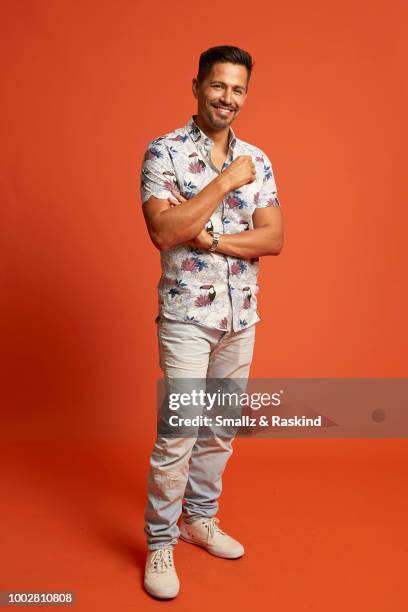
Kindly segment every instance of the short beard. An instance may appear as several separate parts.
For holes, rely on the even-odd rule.
[[[213,127],[218,129],[221,128],[225,128],[225,127],[229,126],[229,122],[226,120],[211,120],[211,123]]]
[[[210,120],[212,126],[217,129],[224,128],[230,125],[230,119],[214,118],[213,114],[211,112],[209,115],[209,122]],[[234,115],[234,113],[232,113],[232,118]]]

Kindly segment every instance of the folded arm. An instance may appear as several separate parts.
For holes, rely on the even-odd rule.
[[[141,186],[144,217],[150,237],[157,248],[164,250],[192,239],[198,235],[227,193],[255,180],[256,172],[251,156],[247,155],[240,155],[219,175],[210,182],[195,196],[187,200],[181,196],[168,150],[160,140],[152,141],[145,155],[142,167]],[[177,206],[170,206],[175,202]]]
[[[249,259],[269,255],[279,255],[283,247],[283,220],[280,207],[257,208],[253,215],[253,219],[254,229],[232,234],[221,234],[218,243],[217,252],[230,256],[245,259]],[[189,244],[204,249],[209,249],[212,243],[212,236],[203,229],[193,241],[189,241]]]
[[[221,234],[217,251],[223,254],[244,259],[254,258],[269,255],[279,255],[283,246],[283,221],[280,207],[257,208],[253,215],[253,219],[254,229],[241,232],[234,234]]]
[[[212,181],[195,196],[188,201],[183,198],[183,202],[173,207],[169,199],[161,199],[151,196],[143,206],[143,212],[149,234],[155,246],[161,250],[165,250],[175,245],[188,241],[197,236],[221,201],[229,190],[228,184],[221,175]]]

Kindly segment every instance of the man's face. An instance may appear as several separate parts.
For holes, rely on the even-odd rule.
[[[227,62],[213,64],[210,73],[200,85],[195,78],[193,81],[193,93],[198,102],[198,116],[213,129],[222,129],[228,127],[238,115],[245,101],[247,94],[247,84],[248,72],[246,67],[242,65]]]

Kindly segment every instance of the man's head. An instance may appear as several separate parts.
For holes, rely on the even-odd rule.
[[[237,47],[229,46],[213,47],[202,53],[200,57],[197,77],[193,79],[193,94],[198,103],[198,116],[213,129],[223,129],[230,125],[239,113],[246,99],[251,72],[254,64],[249,53]]]

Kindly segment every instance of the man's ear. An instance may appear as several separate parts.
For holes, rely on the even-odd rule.
[[[192,83],[192,89],[193,95],[197,100],[198,94],[198,83],[196,78],[193,78]]]

